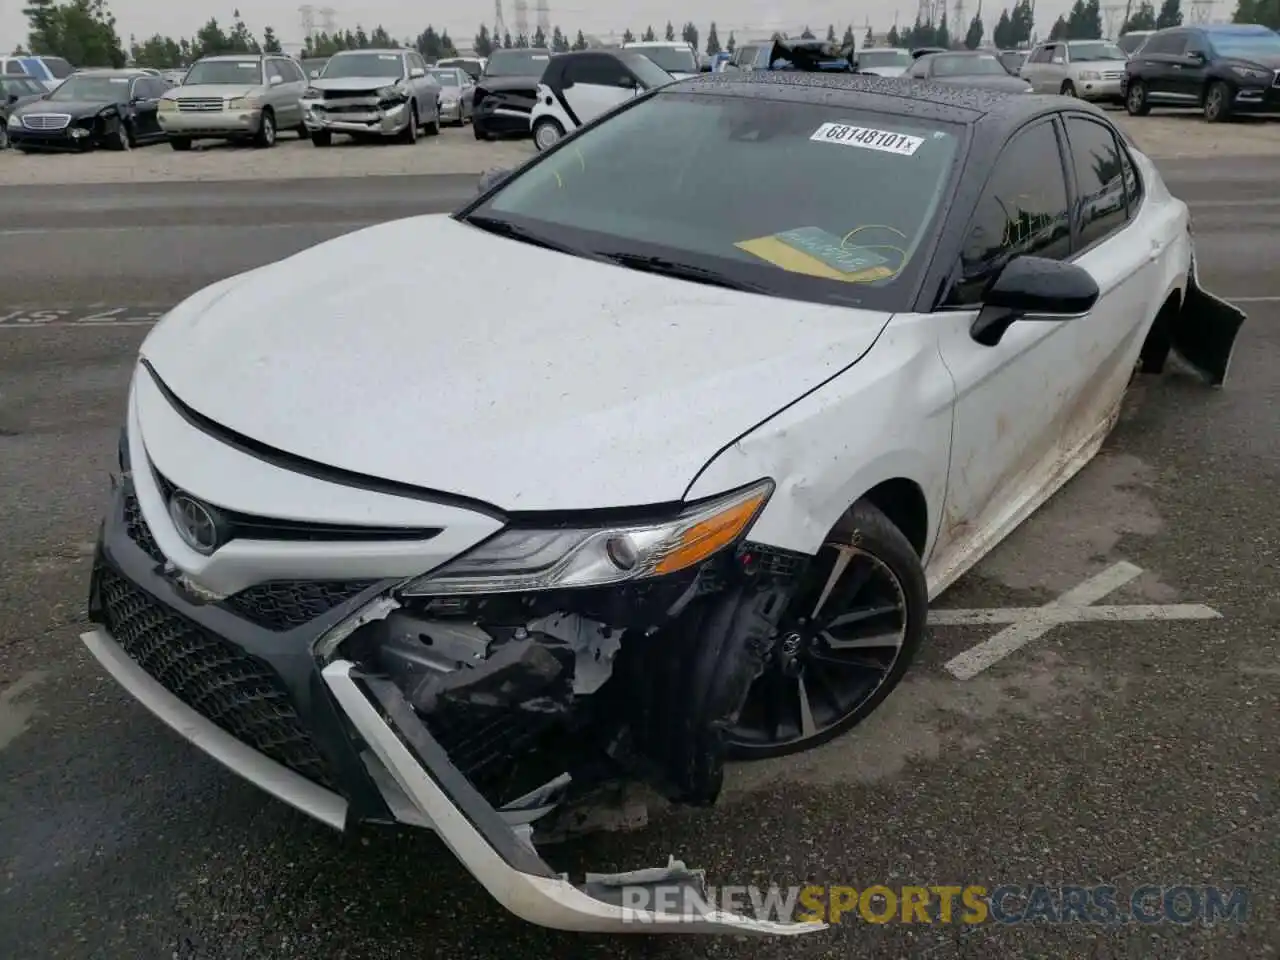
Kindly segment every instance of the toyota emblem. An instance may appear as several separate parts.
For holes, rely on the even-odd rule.
[[[212,554],[220,545],[220,531],[218,521],[212,508],[183,493],[174,493],[169,502],[169,513],[176,530],[187,545],[194,550],[205,555]]]

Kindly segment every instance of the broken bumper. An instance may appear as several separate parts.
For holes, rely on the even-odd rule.
[[[556,782],[497,811],[461,773],[395,684],[385,678],[367,675],[352,661],[337,658],[321,669],[312,656],[310,641],[344,622],[380,592],[380,584],[361,590],[299,628],[273,632],[242,621],[222,604],[191,600],[166,576],[126,483],[119,490],[105,522],[95,561],[89,613],[97,628],[81,636],[87,648],[122,686],[166,724],[222,764],[279,799],[338,830],[363,819],[432,828],[493,898],[517,916],[544,927],[583,932],[797,934],[822,929],[820,924],[759,920],[713,910],[707,904],[702,874],[674,860],[664,867],[632,873],[589,876],[577,886],[544,862],[534,848],[528,823],[555,807]],[[681,903],[681,912],[666,913],[633,904]]]
[[[308,130],[313,132],[324,131],[351,134],[375,134],[389,136],[402,132],[409,122],[408,104],[404,103],[388,108],[379,107],[375,101],[365,102],[341,103],[304,101],[304,122]]]

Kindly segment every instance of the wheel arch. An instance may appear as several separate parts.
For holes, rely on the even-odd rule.
[[[917,555],[923,559],[929,540],[930,528],[928,503],[923,489],[916,481],[903,477],[896,477],[878,483],[851,504],[847,513],[859,502],[866,501],[879,509],[910,542]]]

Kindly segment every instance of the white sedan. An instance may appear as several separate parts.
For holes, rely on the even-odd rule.
[[[698,873],[679,863],[572,884],[537,853],[539,820],[613,777],[644,778],[680,803],[714,803],[726,760],[801,751],[850,729],[896,687],[923,640],[929,604],[1092,458],[1112,426],[1135,368],[1158,373],[1172,351],[1213,385],[1222,384],[1243,314],[1198,286],[1187,207],[1169,194],[1155,168],[1095,107],[1055,97],[994,93],[852,75],[755,72],[695,79],[649,92],[501,176],[456,215],[415,217],[356,232],[198,292],[161,321],[142,345],[120,447],[120,476],[95,559],[86,645],[129,691],[192,742],[277,797],[337,828],[368,819],[434,829],[499,903],[534,923],[581,931],[797,933],[817,928],[706,910]],[[483,284],[429,283],[479,270]]]

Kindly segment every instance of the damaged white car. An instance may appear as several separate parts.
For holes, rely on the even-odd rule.
[[[572,884],[538,854],[539,823],[610,781],[646,781],[677,803],[714,803],[726,761],[798,752],[851,728],[896,687],[923,639],[929,603],[1088,461],[1105,438],[1135,368],[1158,372],[1172,352],[1213,385],[1222,384],[1243,314],[1198,287],[1187,208],[1099,110],[1074,100],[971,91],[857,75],[760,72],[694,78],[641,96],[490,184],[457,215],[408,218],[357,232],[202,290],[176,308],[146,338],[131,388],[115,498],[103,525],[91,583],[89,649],[136,698],[196,745],[270,793],[336,828],[373,820],[433,829],[498,902],[530,922],[577,931],[796,933],[816,928],[711,911],[634,911],[625,886],[699,888],[701,875],[679,863]],[[482,271],[482,285],[437,284],[427,305],[422,283]]]

